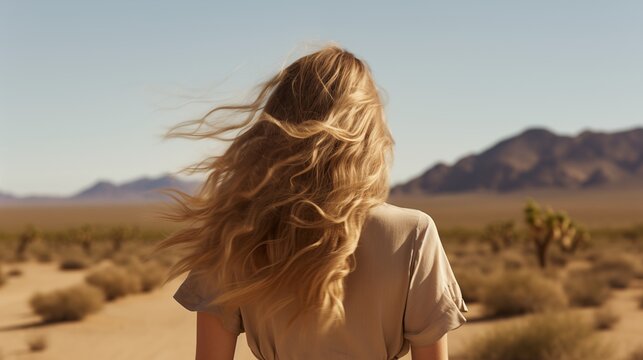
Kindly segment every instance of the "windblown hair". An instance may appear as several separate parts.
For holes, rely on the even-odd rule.
[[[382,102],[368,65],[338,45],[332,44],[298,59],[258,86],[258,94],[251,103],[217,106],[199,119],[182,122],[169,130],[165,138],[218,139],[232,142],[222,155],[209,157],[191,167],[193,172],[207,172],[208,176],[194,196],[178,190],[171,191],[176,207],[163,218],[190,224],[161,240],[155,251],[177,246],[189,251],[170,268],[167,282],[190,269],[211,279],[221,292],[211,303],[233,308],[251,303],[261,309],[257,314],[270,318],[283,307],[294,306],[295,311],[287,325],[292,324],[299,315],[311,311],[317,313],[320,331],[327,331],[334,321],[345,321],[344,296],[344,278],[356,268],[354,253],[369,209],[385,201],[389,194],[389,170],[394,142],[386,122]],[[214,113],[242,114],[243,120],[236,124],[224,126],[211,119]],[[237,136],[227,139],[221,135],[238,130]]]

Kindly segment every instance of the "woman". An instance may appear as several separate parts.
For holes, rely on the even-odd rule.
[[[168,281],[188,271],[188,275],[174,295],[174,299],[197,315],[196,359],[233,359],[237,336],[244,331],[252,353],[259,359],[395,359],[411,351],[413,359],[447,359],[447,332],[464,324],[467,309],[431,216],[419,210],[395,206],[386,202],[389,192],[388,176],[394,142],[387,125],[380,97],[368,65],[341,47],[331,44],[290,64],[258,87],[257,97],[247,104],[215,107],[202,118],[182,123],[170,130],[167,137],[230,140],[231,144],[222,155],[210,157],[190,168],[209,174],[195,196],[175,191],[178,206],[166,218],[177,221],[186,221],[190,224],[161,241],[158,250],[178,246],[187,251],[169,272]],[[242,115],[241,121],[225,125],[212,117],[219,114]],[[227,138],[223,134],[235,131],[237,135]]]

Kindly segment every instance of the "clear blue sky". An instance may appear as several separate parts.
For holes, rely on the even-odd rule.
[[[144,175],[154,176],[183,167],[217,149],[213,144],[183,140],[161,141],[160,136],[169,125],[198,115],[214,103],[240,97],[251,86],[275,72],[289,55],[328,40],[336,41],[369,63],[379,84],[388,93],[387,116],[396,141],[393,183],[415,176],[439,160],[450,163],[466,153],[477,152],[501,139],[533,126],[543,126],[563,134],[573,134],[585,129],[613,131],[643,124],[643,1],[496,1],[388,2],[327,1],[319,2],[283,1],[229,2],[201,1],[0,1],[0,190],[19,194],[70,194],[101,178],[121,182]],[[179,107],[188,96],[204,95],[214,102]]]

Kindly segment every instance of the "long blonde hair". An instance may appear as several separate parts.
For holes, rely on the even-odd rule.
[[[386,122],[381,98],[368,65],[338,45],[330,44],[311,54],[301,57],[258,86],[258,94],[251,103],[217,106],[199,119],[182,122],[169,130],[165,137],[226,140],[232,142],[222,155],[209,157],[191,167],[193,172],[208,172],[207,178],[194,196],[174,189],[172,196],[178,205],[163,218],[190,224],[157,243],[156,251],[179,245],[189,251],[169,269],[168,281],[191,269],[214,280],[221,292],[211,303],[231,308],[251,303],[261,309],[257,313],[268,318],[291,303],[296,309],[289,325],[301,314],[310,311],[321,311],[319,330],[326,331],[333,321],[345,321],[344,296],[344,279],[356,266],[354,254],[368,210],[385,201],[389,194],[389,170],[394,142]],[[244,117],[241,123],[223,126],[210,119],[215,113],[230,112]],[[238,130],[237,136],[227,139],[221,135]]]

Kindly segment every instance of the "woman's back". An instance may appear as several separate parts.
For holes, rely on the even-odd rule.
[[[345,278],[345,296],[343,301],[346,319],[343,325],[337,325],[326,335],[320,335],[314,326],[315,322],[303,316],[290,327],[286,326],[290,313],[288,307],[266,321],[258,321],[257,309],[250,305],[240,307],[232,311],[208,304],[217,294],[217,289],[208,286],[190,274],[173,297],[189,310],[209,312],[218,316],[228,330],[238,333],[245,332],[249,347],[257,358],[266,360],[279,359],[394,359],[408,353],[410,346],[427,346],[432,344],[448,331],[457,328],[466,321],[462,313],[468,311],[443,249],[435,224],[429,215],[419,210],[400,207],[386,202],[369,209],[355,253],[356,268]]]

